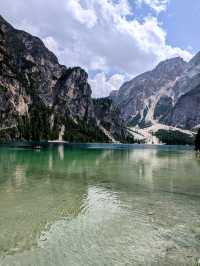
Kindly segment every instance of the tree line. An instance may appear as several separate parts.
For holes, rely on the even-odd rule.
[[[196,136],[195,143],[195,147],[196,151],[200,152],[200,130],[199,128],[197,135]]]

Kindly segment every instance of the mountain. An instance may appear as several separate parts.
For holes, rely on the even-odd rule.
[[[91,89],[88,83],[88,76],[86,72],[79,67],[69,68],[59,64],[58,60],[54,54],[48,50],[40,39],[25,32],[15,29],[0,16],[0,61],[1,65],[0,72],[0,140],[54,140],[56,139],[69,141],[88,142],[92,142],[97,141],[102,142],[125,141],[128,135],[120,118],[115,116],[114,122],[112,121],[113,111],[111,113],[112,105],[111,101],[105,108],[108,108],[107,112],[96,115],[95,107],[98,109],[98,103],[94,103],[91,97]],[[107,124],[104,129],[105,119]]]
[[[138,76],[130,81],[125,83],[119,90],[111,92],[110,97],[120,109],[122,117],[131,127],[138,126],[141,128],[149,128],[157,123],[160,128],[161,124],[183,129],[190,130],[200,127],[200,65],[200,52],[187,63],[180,58],[179,57],[170,59],[160,63],[155,69]]]
[[[165,115],[171,111],[176,96],[173,90],[174,85],[184,72],[186,70],[187,64],[182,58],[178,57],[161,62],[156,68],[151,71],[147,72],[136,77],[130,81],[125,83],[118,91],[111,92],[110,96],[118,107],[120,108],[122,117],[128,124],[133,126],[138,125],[141,127],[146,127],[151,125]],[[181,87],[180,90],[177,86],[177,93],[181,92]]]
[[[156,68],[150,71],[136,77],[130,81],[125,83],[119,90],[111,92],[110,96],[121,111],[121,115],[128,125],[131,133],[137,138],[148,143],[158,143],[162,142],[170,144],[189,144],[194,143],[195,132],[200,126],[200,52],[187,63],[180,58],[179,57],[170,59],[160,63]]]
[[[182,75],[178,80],[174,86],[173,90],[176,96],[176,100],[173,107],[167,115],[161,119],[161,122],[168,125],[179,127],[185,129],[192,129],[200,126],[200,52],[196,55],[195,55],[187,65],[186,69]]]

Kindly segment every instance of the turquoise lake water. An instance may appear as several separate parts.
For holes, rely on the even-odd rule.
[[[129,145],[64,145],[51,145],[40,150],[0,147],[0,265],[41,266],[61,266],[130,265],[141,266],[145,265],[162,266],[196,265],[200,257],[200,160],[190,148],[180,147]]]

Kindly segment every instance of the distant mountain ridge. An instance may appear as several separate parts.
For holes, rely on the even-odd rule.
[[[130,81],[125,83],[118,91],[113,94],[112,92],[110,96],[121,110],[122,117],[131,125],[139,125],[140,127],[144,127],[152,124],[154,119],[158,119],[165,114],[172,108],[172,104],[174,100],[174,94],[172,89],[177,80],[182,74],[185,71],[187,63],[179,57],[176,58],[173,58],[160,63],[156,68],[151,71],[146,72],[136,77]]]
[[[149,127],[157,123],[190,130],[196,127],[200,126],[200,117],[199,113],[200,109],[200,101],[199,97],[200,83],[200,53],[199,53],[191,59],[188,63],[179,57],[173,58],[160,63],[156,68],[151,71],[147,72],[136,77],[130,81],[123,84],[119,91],[115,91],[110,94],[110,96],[121,111],[121,114],[125,121],[131,126],[137,126],[141,128]]]
[[[168,114],[168,115],[162,118],[161,122],[169,125],[179,127],[185,129],[194,129],[200,126],[200,52],[192,58],[188,64],[184,72],[181,76],[176,83],[173,88],[176,94],[176,100],[173,108]]]
[[[123,125],[123,121],[112,112],[112,103],[106,106],[107,112],[96,115],[95,110],[95,105],[91,97],[91,89],[88,83],[88,76],[86,72],[79,67],[70,68],[60,65],[55,55],[45,47],[43,43],[40,39],[20,30],[15,29],[0,16],[0,61],[1,65],[0,72],[0,141],[21,140],[63,140],[75,142],[113,142],[118,141],[125,142],[128,133]]]

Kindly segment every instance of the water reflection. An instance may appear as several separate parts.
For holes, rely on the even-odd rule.
[[[64,149],[64,145],[59,145],[56,153],[56,148],[42,151],[38,153],[33,151],[12,150],[8,150],[0,152],[0,167],[1,173],[0,182],[14,182],[18,188],[21,186],[25,186],[26,182],[31,182],[36,179],[45,180],[48,178],[51,180],[60,178],[69,179],[71,175],[80,178],[90,184],[99,184],[103,186],[119,186],[121,190],[123,183],[125,187],[130,186],[131,190],[136,185],[151,191],[158,190],[168,190],[172,192],[179,190],[186,193],[199,193],[199,162],[195,159],[195,155],[190,151],[168,152],[170,151],[152,149],[146,150],[139,149],[122,151],[123,150],[89,150],[84,150]],[[190,181],[188,183],[188,178],[191,174]]]
[[[52,154],[53,153],[49,152],[49,161],[48,165],[49,171],[52,171],[53,169],[53,159]]]
[[[64,145],[60,144],[59,146],[58,144],[58,152],[60,160],[64,160]]]

